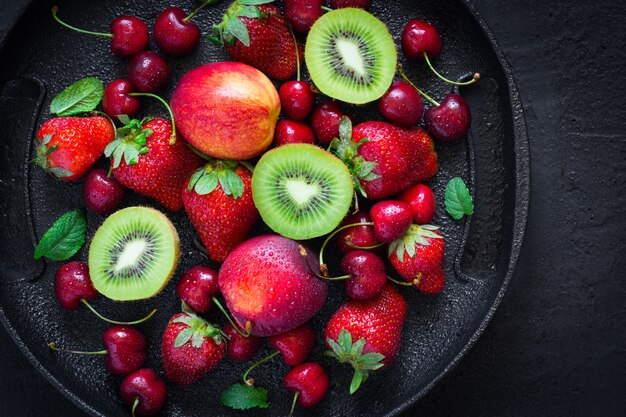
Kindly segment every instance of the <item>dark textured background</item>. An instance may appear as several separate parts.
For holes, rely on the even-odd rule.
[[[406,416],[610,416],[626,416],[626,301],[626,153],[626,102],[622,85],[626,63],[626,4],[622,1],[473,0],[476,7],[489,24],[514,69],[526,113],[531,148],[532,192],[527,234],[518,269],[503,302],[484,335],[460,364]],[[84,417],[83,413],[61,396],[35,371],[14,346],[4,329],[0,329],[0,417],[47,416]],[[22,0],[0,0],[0,37],[18,10]]]

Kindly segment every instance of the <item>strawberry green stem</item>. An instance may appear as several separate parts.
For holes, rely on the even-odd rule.
[[[465,86],[470,85],[474,83],[480,79],[480,73],[475,73],[472,79],[468,81],[464,82],[458,82],[450,80],[442,75],[435,69],[430,60],[426,51],[424,51],[423,54],[426,62],[429,67],[434,74],[443,81],[449,84],[461,86]]]
[[[300,57],[298,45],[295,35],[291,27],[289,29],[293,39],[295,47],[296,53],[297,74],[297,81],[301,81],[301,70]]]
[[[231,316],[215,296],[212,296],[212,300],[233,327],[236,332],[243,337],[247,338],[251,336],[250,322],[246,322],[246,334],[240,329],[239,325],[235,323]]]
[[[107,318],[102,315],[93,308],[87,300],[81,298],[81,302],[94,314],[99,318],[104,321],[112,324],[123,325],[134,325],[142,323],[146,321],[152,317],[156,313],[157,309],[153,309],[148,315],[140,319],[134,321],[126,322],[118,321]]]
[[[106,37],[113,38],[113,34],[109,33],[95,32],[77,28],[66,23],[61,20],[57,15],[59,8],[57,5],[54,5],[51,10],[53,18],[60,24],[65,27],[80,33],[91,35]]]
[[[107,350],[95,351],[90,352],[86,351],[77,351],[71,350],[61,349],[57,347],[55,342],[50,342],[49,344],[49,348],[54,351],[78,354],[91,355],[105,355],[109,352]]]
[[[289,417],[292,417],[295,409],[296,403],[300,393],[301,392],[297,391],[296,392],[294,395],[290,412]]]
[[[133,404],[131,412],[132,416],[133,417],[135,417],[135,411],[139,404],[140,400],[140,398],[138,397],[136,397]]]
[[[129,96],[140,97],[148,97],[153,98],[161,102],[166,108],[169,114],[171,122],[172,128],[172,135],[171,133],[169,144],[174,145],[176,141],[176,128],[174,116],[171,108],[165,100],[159,96],[151,93],[129,93]]]
[[[351,227],[364,226],[373,226],[373,222],[364,222],[360,223],[356,223],[345,225],[336,229],[330,234],[327,237],[324,241],[321,247],[319,257],[320,266],[324,265],[323,257],[323,253],[329,241],[337,234],[341,231]]]
[[[251,383],[248,377],[249,373],[258,366],[263,363],[269,360],[280,353],[280,352],[281,351],[277,350],[275,351],[264,358],[260,360],[255,363],[245,372],[243,376],[243,380],[246,385],[253,385],[253,380]]]
[[[398,70],[403,79],[409,84],[413,87],[425,98],[432,104],[437,107],[441,104],[439,103],[433,99],[421,90],[410,80],[404,72],[401,64],[398,65]]]

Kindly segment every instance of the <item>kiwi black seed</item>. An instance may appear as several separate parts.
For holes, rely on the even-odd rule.
[[[324,235],[334,230],[346,215],[350,207],[353,194],[353,184],[351,176],[345,165],[337,158],[323,149],[307,144],[290,144],[278,147],[266,153],[256,165],[252,180],[252,191],[254,202],[266,224],[278,234],[296,240],[308,239]]]
[[[145,299],[158,294],[166,285],[175,271],[178,261],[180,250],[179,238],[175,228],[166,216],[157,210],[146,207],[129,207],[116,212],[107,218],[94,235],[89,248],[89,273],[94,286],[100,293],[111,299],[120,301]]]
[[[364,104],[378,99],[387,91],[393,81],[397,64],[397,51],[393,40],[385,24],[368,12],[358,8],[345,8],[331,11],[320,17],[312,27],[308,35],[305,50],[305,59],[312,81],[319,90],[330,97],[353,104]]]

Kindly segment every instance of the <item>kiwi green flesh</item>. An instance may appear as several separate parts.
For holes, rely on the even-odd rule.
[[[131,207],[119,211],[109,216],[96,232],[90,245],[89,254],[89,266],[90,276],[94,286],[100,293],[111,299],[120,301],[150,298],[160,292],[170,279],[177,265],[179,252],[179,239],[175,229],[166,216],[154,209],[143,207]]]
[[[254,202],[264,222],[277,233],[285,237],[297,240],[308,239],[324,235],[335,229],[349,210],[353,194],[353,185],[351,177],[346,167],[338,158],[315,146],[306,144],[291,144],[281,146],[266,153],[256,165],[252,180],[252,190]]]
[[[305,51],[305,60],[313,82],[326,95],[345,102],[356,104],[364,104],[380,98],[389,88],[395,75],[397,63],[397,51],[393,40],[385,24],[366,11],[354,8],[345,8],[328,12],[316,21],[308,34]]]

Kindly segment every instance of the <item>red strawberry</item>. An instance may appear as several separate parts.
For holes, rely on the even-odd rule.
[[[401,333],[407,310],[406,302],[400,293],[387,283],[378,297],[368,300],[347,300],[331,318],[328,323],[325,332],[326,345],[332,350],[326,353],[334,357],[342,363],[349,363],[354,367],[355,372],[349,392],[353,394],[367,377],[369,371],[374,371],[388,366],[393,360],[399,348]]]
[[[182,192],[182,198],[187,212],[192,223],[195,227],[203,244],[212,260],[218,262],[223,262],[231,251],[248,237],[259,216],[253,201],[251,187],[251,171],[234,161],[224,161],[214,160],[193,174]]]
[[[111,168],[115,178],[125,186],[144,196],[154,199],[167,209],[173,211],[180,211],[183,207],[181,191],[192,172],[202,165],[203,160],[186,146],[184,142],[180,140],[173,142],[171,121],[161,118],[138,120],[121,117],[125,126],[118,129],[117,139],[105,148],[105,155],[111,158]]]
[[[243,5],[235,0],[226,12],[221,23],[213,26],[213,36],[210,40],[219,45],[223,45],[228,53],[236,60],[253,66],[272,78],[283,81],[287,80],[293,77],[297,70],[296,47],[295,40],[285,19],[277,7],[271,4],[263,4],[258,6],[248,5]],[[301,61],[303,61],[303,46],[298,42],[297,49]]]
[[[107,118],[99,116],[89,117],[57,117],[49,120],[40,127],[37,134],[40,143],[34,163],[42,167],[56,178],[68,181],[76,180],[85,174],[89,169],[102,155],[106,146],[115,139],[115,133],[113,125]]]
[[[372,199],[382,199],[398,193],[416,183],[434,176],[437,170],[437,156],[434,149],[434,143],[428,134],[421,128],[406,129],[384,122],[375,121],[362,123],[353,128],[348,118],[342,118],[340,125],[340,138],[331,142],[331,150],[345,162],[358,183],[359,191],[365,196]]]
[[[223,359],[225,352],[225,347],[219,327],[212,325],[193,313],[178,313],[170,319],[164,333],[162,341],[162,365],[166,376],[173,383],[181,385],[189,385],[195,383],[216,366]]]
[[[403,236],[389,245],[389,258],[392,265],[397,272],[409,282],[414,282],[420,291],[429,294],[436,294],[443,290],[445,283],[443,262],[444,256],[444,238],[438,231],[438,227],[430,225],[419,225],[413,224]]]

